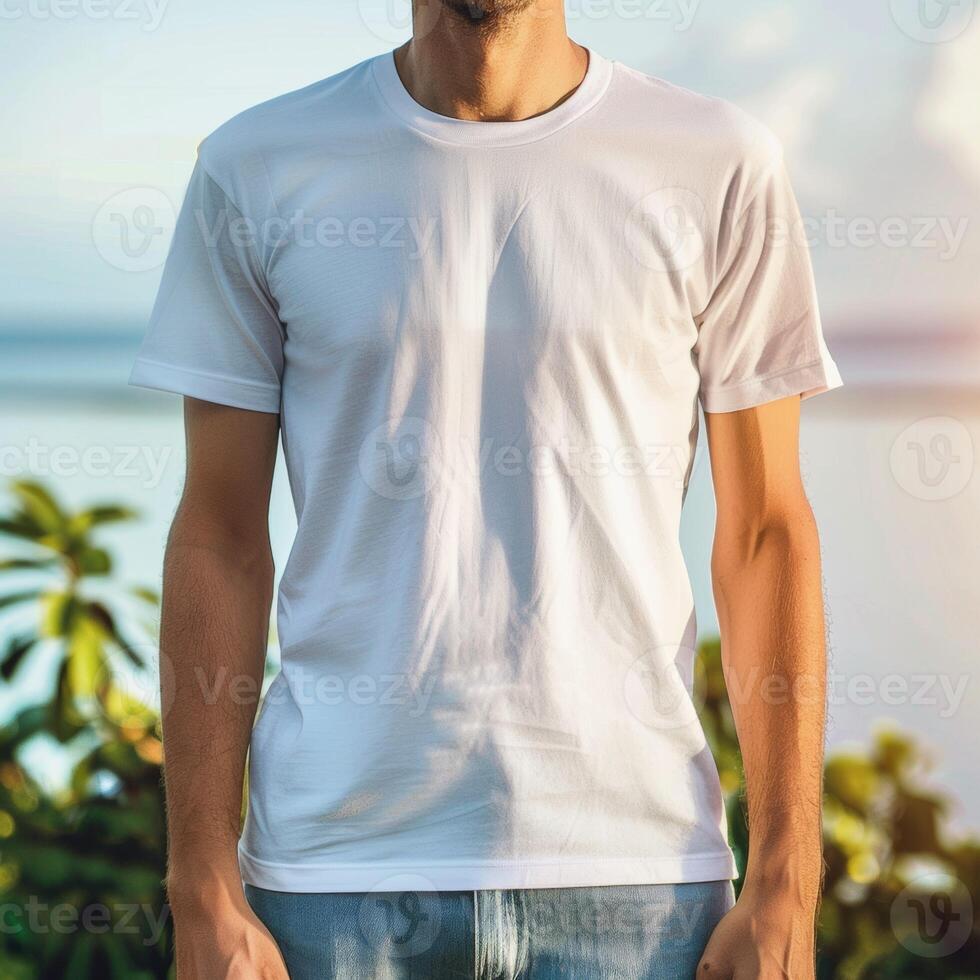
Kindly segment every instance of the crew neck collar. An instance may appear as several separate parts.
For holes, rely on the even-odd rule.
[[[468,145],[491,146],[512,146],[539,140],[565,127],[597,103],[605,93],[611,78],[613,63],[588,48],[589,61],[585,76],[580,84],[565,101],[547,112],[527,119],[514,121],[488,121],[466,120],[441,115],[426,108],[416,101],[406,89],[396,69],[393,51],[373,58],[370,67],[382,97],[390,109],[406,124],[417,131],[441,141]]]

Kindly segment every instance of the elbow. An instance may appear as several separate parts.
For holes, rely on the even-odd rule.
[[[712,577],[716,587],[723,590],[744,581],[747,571],[761,565],[788,570],[803,564],[819,561],[820,547],[816,523],[811,507],[805,497],[801,496],[799,500],[777,509],[736,520],[719,518],[716,530],[711,563]]]
[[[267,520],[251,522],[240,520],[233,509],[219,510],[200,506],[191,501],[184,500],[179,507],[171,528],[167,544],[167,564],[171,564],[180,554],[206,555],[233,571],[236,577],[247,579],[263,590],[271,593],[275,572]]]

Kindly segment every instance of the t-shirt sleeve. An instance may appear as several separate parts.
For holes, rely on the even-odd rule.
[[[796,200],[779,152],[749,190],[746,204],[737,204],[725,216],[718,234],[715,284],[707,306],[697,319],[699,334],[695,350],[701,382],[700,397],[706,413],[732,412],[797,394],[808,397],[841,385],[841,377],[824,343],[811,264]]]
[[[254,222],[248,222],[199,160],[194,170],[178,219],[147,333],[130,377],[130,384],[178,393],[229,406],[272,413],[279,413],[284,334],[275,303],[267,286]]]

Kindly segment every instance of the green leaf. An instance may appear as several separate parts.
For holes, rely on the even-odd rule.
[[[828,760],[825,769],[825,781],[826,793],[841,801],[845,806],[859,814],[864,815],[871,813],[876,799],[882,787],[881,777],[874,767],[866,758],[843,752]]]
[[[71,517],[69,523],[69,531],[74,535],[82,535],[94,527],[110,523],[132,520],[138,516],[134,510],[120,505],[102,505],[86,509]]]
[[[0,519],[0,534],[26,539],[37,543],[45,533],[44,529],[39,526],[25,514],[19,513],[11,517]]]
[[[0,657],[0,675],[6,680],[10,680],[17,670],[26,655],[39,639],[35,636],[17,636],[9,640],[3,653]]]
[[[149,730],[154,728],[157,716],[153,708],[114,683],[104,685],[99,695],[104,712],[107,718],[118,724],[125,720],[129,723],[136,719]]]
[[[85,726],[85,722],[74,707],[69,678],[69,660],[66,656],[60,666],[54,696],[49,706],[50,732],[59,742],[66,743],[76,736]]]
[[[23,592],[6,594],[0,597],[0,609],[2,609],[25,601],[38,600],[41,596],[41,592],[35,589]]]
[[[78,568],[81,574],[90,575],[106,575],[111,571],[112,565],[111,557],[105,549],[86,547],[76,557]]]
[[[69,958],[63,973],[64,980],[85,980],[93,975],[93,954],[97,939],[97,935],[82,930],[76,941],[71,944]]]
[[[70,691],[74,697],[87,698],[94,696],[100,683],[106,681],[106,665],[102,632],[92,624],[80,619],[72,633],[68,651],[69,670],[68,675]]]
[[[945,814],[945,805],[941,800],[922,794],[901,791],[897,799],[896,814],[892,831],[892,845],[896,854],[907,853],[918,853],[943,854],[945,849],[940,837],[939,829]]]
[[[117,632],[113,636],[113,640],[119,649],[134,666],[142,669],[146,667],[146,662],[142,655]]]
[[[29,740],[45,727],[46,719],[43,706],[33,705],[19,711],[12,720],[5,725],[0,731],[0,738],[3,742],[8,758],[12,757],[12,749]]]
[[[41,484],[31,481],[15,481],[11,489],[18,499],[24,512],[40,528],[47,533],[56,533],[66,525],[66,516],[54,498]]]
[[[159,605],[160,599],[158,593],[154,590],[144,587],[137,586],[130,590],[132,595],[143,600],[152,605]]]
[[[72,592],[54,592],[43,595],[42,604],[41,632],[43,636],[56,638],[66,636],[70,631],[77,608],[77,600]]]
[[[44,570],[57,566],[57,560],[53,558],[38,559],[18,558],[0,561],[0,571],[25,570]]]
[[[97,601],[90,601],[84,604],[84,610],[87,615],[107,636],[111,636],[115,631],[115,622],[111,612],[105,605]]]
[[[101,603],[93,601],[86,604],[85,609],[88,616],[135,666],[142,668],[146,665],[144,659],[132,646],[121,633],[114,617],[108,608]]]

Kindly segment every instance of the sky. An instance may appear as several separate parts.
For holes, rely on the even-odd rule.
[[[142,329],[154,295],[173,215],[190,172],[197,143],[221,122],[251,104],[304,85],[393,47],[409,36],[405,0],[284,0],[261,4],[235,0],[1,0],[0,10],[0,226],[0,262],[6,273],[0,300],[0,334],[43,329]],[[733,100],[768,123],[783,140],[803,212],[813,223],[813,255],[828,333],[962,330],[977,322],[980,305],[975,269],[980,268],[980,25],[972,0],[880,0],[859,4],[838,0],[804,3],[707,0],[573,0],[565,5],[571,35],[605,55],[683,86]],[[120,257],[121,213],[135,226],[158,232],[144,255]]]

